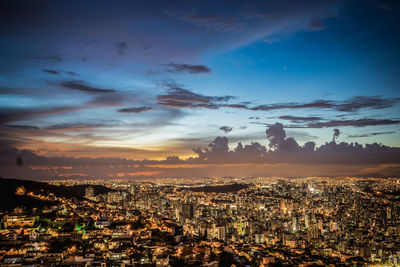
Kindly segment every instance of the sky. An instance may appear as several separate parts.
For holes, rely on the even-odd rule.
[[[0,176],[21,178],[98,177],[116,178],[182,176],[352,176],[397,176],[400,169],[400,32],[400,2],[395,0],[353,1],[288,1],[40,1],[6,1],[1,2],[0,16]]]

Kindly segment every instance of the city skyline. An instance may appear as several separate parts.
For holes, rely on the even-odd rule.
[[[60,1],[5,1],[0,12],[1,35],[0,74],[0,177],[41,179],[98,177],[117,178],[165,177],[280,176],[294,177],[319,176],[350,176],[397,177],[400,169],[400,92],[399,87],[400,7],[397,1],[311,1],[266,1],[203,1],[199,2],[165,1],[138,2],[134,1],[88,1],[82,2]]]
[[[399,199],[400,180],[396,178],[327,178],[319,177],[301,178],[257,177],[253,178],[162,178],[155,180],[150,178],[141,180],[79,179],[50,180],[42,182],[12,179],[0,179],[2,204],[0,211],[1,218],[0,259],[4,266],[49,265],[78,266],[207,266],[211,267],[280,266],[398,266],[400,257],[399,234]]]

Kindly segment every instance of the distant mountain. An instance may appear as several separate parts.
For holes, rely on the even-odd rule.
[[[29,209],[36,207],[40,207],[50,205],[57,205],[57,202],[53,202],[40,200],[24,195],[19,195],[15,194],[17,188],[22,186],[25,187],[28,192],[32,191],[35,193],[41,193],[45,195],[49,193],[52,193],[57,196],[68,198],[75,198],[78,200],[84,200],[85,189],[90,185],[61,186],[50,185],[49,183],[26,180],[10,179],[0,178],[0,211],[11,211],[17,207],[25,207]],[[101,194],[109,192],[114,190],[100,185],[93,185],[95,194]]]

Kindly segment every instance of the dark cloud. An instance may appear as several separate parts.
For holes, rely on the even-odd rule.
[[[141,106],[143,107],[135,107],[119,109],[118,112],[123,113],[139,113],[144,112],[149,110],[153,110],[152,109],[151,107]]]
[[[164,95],[158,95],[157,98],[158,104],[169,107],[178,108],[203,108],[216,109],[219,107],[214,103],[212,101],[212,97],[201,95],[182,88],[172,88],[168,90],[168,94]]]
[[[79,76],[79,74],[75,72],[70,71],[66,71],[65,73],[72,76]]]
[[[284,120],[288,120],[292,122],[301,122],[314,121],[318,121],[322,119],[321,117],[302,117],[286,115],[287,116],[280,116],[277,118]]]
[[[386,132],[375,132],[362,134],[350,135],[346,136],[349,138],[361,138],[374,136],[379,135],[386,135],[395,133],[395,131],[390,131]]]
[[[22,121],[30,119],[37,117],[41,117],[50,115],[66,113],[76,111],[82,109],[82,107],[77,107],[73,106],[71,107],[65,107],[43,108],[27,108],[21,109],[15,108],[9,109],[11,108],[6,108],[0,109],[0,125],[3,124],[15,122]]]
[[[227,133],[232,131],[233,129],[233,127],[225,126],[221,126],[219,129],[224,132]]]
[[[325,100],[317,100],[312,102],[306,103],[279,103],[259,105],[254,107],[249,107],[250,103],[242,104],[225,104],[226,107],[236,108],[248,110],[259,111],[270,111],[284,109],[327,109],[344,112],[351,112],[353,113],[361,109],[381,109],[390,108],[395,106],[400,103],[400,98],[382,98],[378,96],[358,96],[343,101]],[[300,117],[287,115],[285,116],[281,116],[278,118],[285,120],[290,120],[294,122],[307,121],[316,121],[322,119],[319,117]],[[256,119],[257,117],[252,116],[248,119]]]
[[[180,64],[170,63],[165,65],[169,68],[165,69],[166,72],[177,73],[188,73],[192,74],[203,73],[210,73],[211,71],[212,70],[208,67],[204,65],[198,65],[184,64]]]
[[[115,44],[114,42],[114,47],[119,55],[125,55],[127,50],[128,50],[128,46],[126,42],[116,42]]]
[[[214,141],[212,141],[204,151],[200,148],[193,148],[193,153],[194,151],[198,155],[198,159],[204,161],[208,161],[208,160],[212,161],[218,159],[218,157],[224,157],[222,156],[229,154],[228,138],[224,137],[216,137]]]
[[[217,109],[224,106],[226,104],[220,103],[228,101],[234,98],[233,96],[209,96],[198,94],[186,89],[182,88],[182,85],[170,80],[163,83],[163,87],[167,87],[167,94],[163,95],[157,95],[156,99],[157,99],[159,105],[175,108],[200,108]]]
[[[247,109],[247,107],[243,104],[220,104],[221,107],[233,108],[240,109]]]
[[[213,101],[220,102],[225,102],[235,99],[235,97],[234,96],[226,95],[224,96],[216,96],[212,97]],[[229,106],[231,107],[236,106],[242,106],[239,104],[229,104],[225,105],[222,106]]]
[[[334,130],[333,128],[333,133],[334,131],[332,141],[334,141],[339,137],[341,132],[340,131],[339,129],[335,128]]]
[[[80,75],[76,73],[71,71],[60,71],[49,69],[42,69],[43,72],[55,75],[59,75],[63,73],[73,76],[78,76]]]
[[[114,93],[112,94],[102,94],[98,95],[87,103],[88,104],[92,106],[118,106],[123,104],[129,100],[129,97],[125,95],[121,94]]]
[[[92,87],[88,85],[84,82],[79,80],[73,80],[71,81],[64,81],[59,84],[64,87],[69,89],[74,90],[80,91],[93,94],[102,93],[113,93],[117,91],[114,89],[107,89]]]
[[[316,128],[337,127],[347,126],[358,127],[374,126],[389,125],[395,125],[400,124],[400,120],[384,119],[380,119],[362,118],[364,119],[348,120],[335,120],[327,121],[323,122],[309,123],[303,126],[288,126],[285,128]]]
[[[21,150],[19,151],[13,147],[9,145],[5,145],[0,148],[0,165],[5,165],[9,164],[14,161],[19,154],[25,162],[30,165],[35,165],[62,166],[87,164],[94,165],[115,163],[119,164],[128,163],[132,163],[135,161],[131,161],[122,159],[95,159],[83,158],[57,157],[44,157],[36,155],[35,151],[27,150]]]
[[[28,131],[35,130],[40,130],[40,128],[36,126],[28,125],[6,125],[7,128],[17,129],[24,130],[30,130]]]
[[[284,141],[286,137],[286,133],[284,129],[283,130],[283,126],[281,123],[277,123],[273,125],[271,125],[268,129],[267,127],[266,134],[268,139],[270,143],[269,146],[272,148],[278,149],[280,144]]]
[[[277,123],[268,127],[266,131],[267,138],[270,142],[269,148],[257,142],[245,145],[239,142],[234,148],[229,149],[229,141],[227,137],[217,137],[204,149],[198,148],[192,149],[198,156],[183,160],[176,156],[171,156],[163,160],[129,160],[114,158],[90,158],[50,157],[38,156],[34,151],[26,150],[18,150],[13,147],[13,143],[3,142],[0,148],[0,171],[2,175],[15,175],[12,177],[56,177],[64,174],[82,172],[87,176],[115,175],[115,172],[149,171],[153,176],[167,176],[176,175],[175,168],[181,169],[180,175],[186,176],[200,170],[206,170],[199,173],[199,175],[212,176],[214,168],[222,168],[218,174],[232,170],[236,172],[240,169],[250,174],[256,168],[261,168],[258,175],[265,175],[265,171],[277,168],[274,172],[282,170],[282,163],[285,167],[285,176],[299,176],[299,170],[302,175],[316,174],[329,176],[333,173],[338,174],[333,170],[352,170],[351,174],[363,175],[372,173],[376,176],[394,175],[388,168],[398,170],[400,165],[400,148],[386,146],[376,143],[363,145],[356,143],[351,143],[330,141],[316,148],[315,142],[308,142],[301,146],[292,138],[287,136],[282,124]],[[19,157],[24,162],[24,169],[18,170],[14,160]],[[165,169],[162,165],[168,165]]]
[[[396,105],[400,102],[400,98],[382,98],[378,96],[358,96],[344,101],[322,100],[317,100],[312,102],[306,103],[290,103],[274,104],[260,105],[249,109],[259,111],[268,111],[282,109],[330,109],[338,111],[347,112],[354,112],[364,108],[373,109],[381,109],[388,108],[392,107]]]
[[[307,142],[302,146],[298,145],[295,139],[291,137],[287,137],[283,125],[279,123],[275,123],[267,128],[266,132],[270,150],[258,143],[253,143],[246,148],[239,142],[235,148],[231,150],[227,148],[228,138],[217,137],[208,147],[220,149],[208,149],[203,150],[199,148],[193,150],[202,161],[209,161],[223,163],[230,163],[234,162],[238,163],[253,162],[280,163],[303,164],[309,164],[313,165],[318,164],[391,164],[393,163],[400,164],[400,148],[395,147],[391,147],[376,143],[363,145],[356,143],[347,143],[345,142],[337,143],[333,141],[316,148],[315,142]]]
[[[266,131],[267,139],[268,139],[270,143],[269,144],[270,148],[271,148],[277,151],[294,151],[299,149],[299,146],[296,141],[292,137],[286,138],[286,133],[281,123],[277,123],[275,124],[270,126]]]
[[[336,103],[335,105],[335,109],[339,111],[344,111],[349,112],[356,111],[363,108],[378,109],[382,109],[392,107],[399,103],[400,99],[400,98],[382,98],[378,96],[357,96],[341,103]]]
[[[294,103],[272,104],[261,105],[254,107],[248,107],[248,104],[234,104],[214,103],[221,101],[221,102],[233,100],[235,98],[231,96],[214,97],[199,95],[182,88],[182,85],[167,82],[169,83],[163,84],[169,88],[170,95],[163,96],[159,96],[161,101],[164,98],[171,100],[167,102],[160,101],[160,104],[170,104],[170,106],[179,107],[206,108],[217,109],[222,107],[234,108],[257,111],[269,111],[283,109],[328,109],[345,112],[353,112],[363,109],[383,109],[396,106],[400,102],[400,98],[382,98],[378,96],[359,96],[343,101],[323,100],[319,100],[308,103]],[[285,120],[289,120],[293,122],[302,122],[323,120],[322,118],[313,116],[309,117],[302,117],[286,115],[278,118]],[[376,121],[376,125],[393,124],[397,124],[397,121],[384,120]],[[310,127],[319,128],[326,127],[333,127],[336,125],[330,126],[322,126],[325,122],[321,122],[321,126],[317,127],[320,123],[309,124]],[[260,119],[257,117],[253,116],[248,119]],[[358,120],[359,124],[362,124],[362,120]],[[374,123],[371,119],[369,123]],[[351,120],[346,122],[351,124]],[[365,121],[364,120],[365,125],[369,122]],[[342,124],[338,124],[337,126],[342,126]],[[191,104],[189,100],[193,100]]]
[[[309,103],[302,104],[298,103],[292,103],[274,104],[260,105],[249,109],[259,111],[268,111],[282,109],[293,109],[314,108],[332,108],[333,106],[330,101],[320,100]]]
[[[195,137],[190,137],[176,138],[170,139],[169,143],[188,150],[192,150],[194,146],[195,147],[201,146],[208,143],[215,138],[215,136],[207,135],[201,135],[203,136]],[[252,135],[244,133],[240,134],[242,135],[235,135],[230,137],[229,140],[231,143],[244,142],[248,143],[253,141],[256,140],[264,139],[266,137],[262,134]],[[189,136],[194,136],[194,134],[189,134]]]
[[[59,75],[61,73],[59,71],[48,69],[42,69],[42,71],[47,73],[55,75]]]

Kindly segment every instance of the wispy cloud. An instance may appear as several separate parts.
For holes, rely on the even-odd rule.
[[[24,130],[30,130],[28,131],[35,130],[39,130],[40,128],[36,126],[28,125],[6,125],[7,128],[17,129]]]
[[[169,80],[163,83],[162,86],[167,88],[167,94],[163,95],[157,95],[156,98],[159,105],[165,106],[173,108],[198,108],[217,109],[227,104],[222,103],[234,99],[234,97],[229,95],[223,96],[209,96],[196,93],[182,87],[182,85],[178,84],[175,81]]]
[[[170,63],[164,65],[168,67],[163,71],[173,73],[188,73],[192,74],[205,73],[210,73],[211,71],[212,70],[208,67],[204,65],[181,64],[180,64]]]
[[[118,112],[123,113],[141,113],[149,110],[153,110],[152,109],[151,107],[141,106],[143,107],[137,107],[123,108],[118,110]]]
[[[92,94],[103,93],[113,93],[117,91],[114,89],[106,89],[102,88],[94,87],[88,85],[84,82],[79,80],[74,80],[70,81],[64,81],[59,84],[64,87],[69,89],[74,90],[80,91]]]
[[[291,126],[287,126],[287,128],[316,128],[337,127],[349,126],[356,127],[376,126],[389,125],[395,125],[400,124],[400,120],[386,119],[382,119],[362,118],[364,119],[346,120],[334,120],[318,122],[313,123],[309,123],[305,125]]]
[[[379,96],[357,96],[344,101],[322,100],[317,100],[312,102],[304,103],[285,103],[269,104],[261,105],[250,108],[251,110],[260,111],[267,111],[283,109],[330,109],[338,111],[347,112],[353,112],[357,111],[361,109],[383,109],[392,107],[396,105],[400,102],[400,98],[383,98]]]
[[[390,131],[386,132],[376,132],[360,134],[348,135],[346,136],[349,138],[361,138],[374,136],[379,135],[387,135],[395,133],[395,131]]]
[[[64,73],[69,75],[72,76],[79,76],[79,74],[75,72],[71,71],[61,71],[50,69],[42,69],[43,72],[54,75],[60,75]]]
[[[316,117],[312,116],[308,117],[304,117],[294,116],[287,115],[283,116],[279,116],[278,118],[282,120],[288,120],[292,122],[301,122],[314,121],[318,121],[322,119],[321,117]]]
[[[55,75],[59,75],[61,73],[59,71],[48,69],[42,69],[42,71],[46,73]]]
[[[127,50],[128,50],[128,44],[125,42],[116,42],[115,44],[114,42],[114,47],[119,55],[125,55]]]
[[[221,126],[219,129],[224,132],[227,133],[232,131],[233,129],[233,127],[225,126]]]

